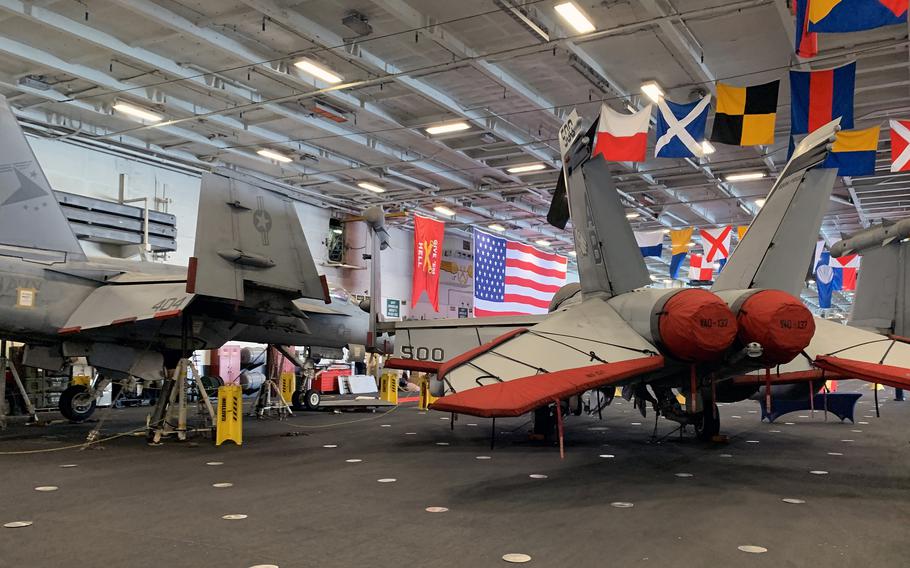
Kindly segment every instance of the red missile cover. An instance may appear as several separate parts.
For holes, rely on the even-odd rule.
[[[667,301],[659,315],[658,326],[660,340],[666,350],[677,359],[692,362],[701,362],[715,359],[730,347],[736,338],[737,330],[736,318],[724,301],[709,291],[700,289],[686,289],[675,294]]]
[[[751,295],[741,305],[737,319],[739,340],[745,345],[755,341],[763,346],[762,360],[772,365],[788,363],[808,346],[815,333],[815,324],[813,316],[800,300],[785,292],[777,290],[762,290]]]

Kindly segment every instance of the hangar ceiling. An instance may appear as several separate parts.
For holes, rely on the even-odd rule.
[[[579,0],[597,30],[580,36],[555,14],[555,0],[149,0],[0,0],[0,91],[9,98],[23,120],[56,135],[67,134],[87,142],[126,145],[189,166],[229,165],[274,176],[305,196],[345,212],[376,203],[432,213],[437,205],[452,209],[452,226],[502,225],[510,235],[530,241],[547,239],[557,251],[572,250],[570,234],[547,225],[544,219],[557,176],[559,124],[573,107],[591,121],[603,100],[618,109],[643,104],[640,84],[655,79],[673,101],[686,102],[701,93],[713,93],[715,80],[747,85],[782,78],[776,145],[750,148],[722,146],[701,161],[656,159],[634,166],[615,165],[616,179],[637,229],[748,223],[785,161],[789,126],[788,68],[826,68],[857,59],[856,124],[858,129],[908,115],[908,28],[896,26],[855,34],[821,35],[819,56],[808,65],[792,56],[793,20],[785,0]],[[838,181],[822,230],[832,240],[881,218],[905,216],[910,205],[910,176],[889,174],[887,129],[883,129],[876,176]],[[153,113],[162,120],[144,124],[119,110],[125,102]],[[338,82],[316,79],[294,63],[310,61],[336,75]],[[429,134],[425,128],[464,121],[470,128],[446,134]],[[767,174],[758,181],[727,183],[725,175],[749,171]],[[544,169],[510,174],[509,167],[540,163]]]

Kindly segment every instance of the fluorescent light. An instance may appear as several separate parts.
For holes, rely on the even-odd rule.
[[[367,182],[360,182],[356,184],[361,188],[376,193],[384,193],[385,189],[377,185]]]
[[[752,215],[752,211],[742,203],[737,204],[739,205],[740,209],[748,215]]]
[[[535,241],[535,245],[536,244],[542,247],[550,247],[551,243],[547,240],[543,239],[540,239]]]
[[[688,247],[692,247],[696,246],[696,243],[694,242],[690,242],[685,245]]]
[[[546,165],[542,163],[535,163],[531,164],[528,164],[507,168],[507,172],[515,174],[522,173],[537,171],[545,169]]]
[[[627,219],[636,219],[640,217],[640,214],[636,212],[630,212],[625,215]]]
[[[671,232],[670,229],[663,229],[661,232],[664,234],[669,234]]]
[[[664,91],[656,81],[650,81],[641,85],[641,91],[649,98],[654,102],[657,103],[664,94]]]
[[[277,152],[267,149],[262,149],[257,151],[258,155],[280,162],[284,163],[293,162],[292,158],[289,157]]]
[[[125,114],[150,122],[158,122],[162,120],[162,116],[143,108],[124,102],[119,101],[113,105],[113,108]]]
[[[556,5],[554,8],[558,14],[580,34],[585,34],[595,31],[595,27],[582,11],[578,7],[574,2],[567,2]]]
[[[499,232],[503,232],[507,229],[502,225],[497,223],[493,223],[493,224],[488,225],[488,228],[495,231]]]
[[[335,84],[339,83],[343,80],[342,77],[330,71],[324,67],[308,59],[303,59],[294,63],[295,66],[304,72],[314,77],[322,80],[330,84]]]
[[[335,234],[342,234],[344,230],[336,228],[331,231]]]
[[[702,150],[705,155],[713,154],[717,150],[710,141],[704,140],[701,144]]]
[[[463,121],[455,122],[429,127],[424,130],[429,134],[432,135],[442,134],[461,131],[469,129],[470,125]]]
[[[744,173],[727,175],[724,179],[729,182],[743,181],[747,181],[756,180],[764,178],[766,174],[763,172],[748,172]]]
[[[572,250],[568,252],[568,255],[576,258],[577,254],[575,250]]]
[[[434,207],[434,211],[442,215],[446,216],[451,217],[455,216],[455,211],[443,205],[439,205]]]
[[[757,207],[762,208],[766,202],[766,199],[764,198],[760,198],[755,200],[755,203]]]

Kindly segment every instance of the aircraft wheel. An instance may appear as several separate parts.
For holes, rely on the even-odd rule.
[[[89,418],[95,410],[96,406],[95,398],[89,393],[89,389],[84,385],[71,385],[61,394],[58,405],[61,413],[64,417],[73,422],[82,422]]]
[[[292,395],[292,399],[291,403],[292,409],[298,411],[306,409],[304,399],[305,395],[305,391],[295,391]]]
[[[713,437],[718,435],[720,430],[720,418],[717,410],[717,406],[713,404],[713,409],[707,409],[701,413],[700,419],[696,423],[696,434],[698,439],[704,441],[711,441]]]
[[[311,389],[306,392],[304,398],[304,404],[308,410],[315,410],[319,408],[320,402],[320,394],[315,390]]]

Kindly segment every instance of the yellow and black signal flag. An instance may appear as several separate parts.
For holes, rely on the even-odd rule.
[[[739,146],[768,145],[773,144],[779,88],[779,80],[768,83],[746,87],[737,87],[717,82],[717,107],[710,141]]]

